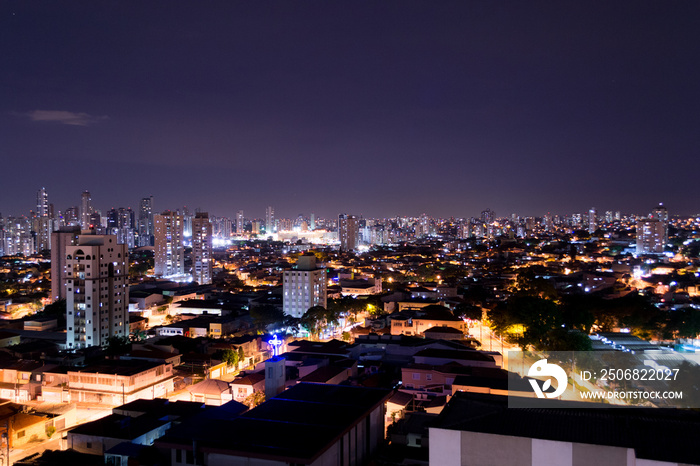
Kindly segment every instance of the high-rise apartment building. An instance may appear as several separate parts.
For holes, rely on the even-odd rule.
[[[429,236],[431,232],[430,231],[431,222],[429,217],[424,212],[418,219],[414,227],[415,231],[415,238],[423,238]]]
[[[265,231],[266,235],[270,235],[276,232],[275,229],[275,223],[274,210],[272,206],[268,206],[266,210],[265,227]]]
[[[37,251],[35,247],[36,243],[33,232],[31,219],[21,215],[21,217],[6,217],[4,224],[4,255],[13,255],[24,254],[26,257],[33,254]]]
[[[39,217],[36,217],[31,220],[33,236],[35,242],[34,249],[38,252],[51,250],[51,232],[52,234],[54,224],[53,219],[47,216],[43,216]]]
[[[116,235],[79,235],[76,244],[66,246],[63,258],[66,272],[67,348],[71,350],[93,346],[107,346],[109,337],[125,337],[129,335],[128,318],[128,251],[126,245],[118,244]]]
[[[241,210],[237,212],[236,221],[236,232],[238,236],[243,235],[244,231],[244,214],[242,210]]]
[[[85,191],[81,194],[80,217],[80,224],[82,229],[86,230],[90,229],[91,223],[91,217],[94,212],[92,205],[91,196],[89,191]]]
[[[669,217],[667,208],[661,203],[653,210],[651,217],[660,221],[663,225],[664,233],[663,240],[663,244],[666,245],[669,239],[668,236],[668,223]]]
[[[63,215],[63,222],[64,226],[77,225],[82,227],[80,219],[80,210],[78,206],[73,206],[66,209]]]
[[[53,219],[50,213],[50,205],[48,201],[48,195],[45,188],[41,188],[37,193],[37,208],[36,217],[32,219],[32,230],[35,235],[35,250],[38,251],[51,250],[51,232],[53,231],[54,225]]]
[[[597,219],[597,211],[594,207],[589,210],[588,223],[588,230],[589,234],[593,234],[597,229],[598,228]]]
[[[192,270],[193,280],[202,285],[212,283],[212,224],[210,223],[208,213],[201,212],[195,214],[192,223]]]
[[[48,195],[46,189],[42,187],[37,193],[37,217],[49,217],[49,208]]]
[[[192,223],[193,217],[188,207],[184,206],[183,208],[178,210],[178,214],[182,215],[183,221],[183,226],[184,236],[187,238],[191,238],[192,234]]]
[[[154,271],[156,276],[160,277],[179,276],[183,276],[185,272],[184,267],[184,247],[183,243],[184,233],[184,224],[182,216],[170,211],[166,211],[161,214],[154,215],[154,225],[155,241],[154,256],[155,262]]]
[[[153,196],[145,197],[140,200],[138,216],[138,228],[139,246],[150,246],[154,245],[154,228],[153,205]]]
[[[312,254],[303,254],[299,258],[294,269],[290,270],[284,272],[283,283],[283,310],[285,314],[297,318],[301,318],[308,309],[314,306],[321,306],[326,307],[327,303],[327,289],[326,268],[317,268],[316,257]]]
[[[487,209],[481,212],[481,220],[484,224],[489,225],[495,222],[495,212],[490,209]]]
[[[655,218],[648,219],[641,219],[637,221],[636,242],[636,250],[637,254],[659,254],[663,253],[664,249],[665,226],[663,222]]]
[[[78,239],[82,229],[78,225],[61,227],[51,234],[51,299],[54,301],[67,298],[66,289],[66,261],[67,247],[78,244]]]
[[[356,249],[358,245],[359,235],[359,224],[358,219],[355,215],[340,214],[338,220],[338,238],[340,242],[340,251],[351,251]]]

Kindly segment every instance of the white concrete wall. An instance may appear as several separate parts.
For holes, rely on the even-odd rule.
[[[462,462],[461,455],[461,431],[433,428],[429,428],[430,447],[429,452],[429,464],[437,466],[461,466]]]

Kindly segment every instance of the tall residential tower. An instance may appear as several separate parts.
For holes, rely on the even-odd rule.
[[[327,303],[327,292],[326,269],[317,267],[315,255],[308,253],[300,256],[294,269],[290,270],[284,272],[283,285],[283,310],[285,314],[297,318],[302,317],[307,310],[314,306],[321,306],[326,307]]]
[[[352,251],[356,249],[359,243],[359,224],[358,219],[355,215],[340,214],[338,221],[338,238],[340,242],[340,251]]]
[[[210,223],[208,213],[196,213],[192,223],[192,270],[193,280],[201,285],[212,283],[212,224]]]
[[[157,277],[183,276],[185,272],[184,267],[184,247],[183,243],[184,231],[184,224],[183,217],[174,212],[166,211],[159,215],[154,215],[155,249],[154,253],[155,265],[154,270]]]
[[[67,348],[71,350],[93,346],[107,346],[109,337],[127,337],[129,333],[128,320],[128,250],[126,245],[118,244],[116,235],[80,235],[77,240],[77,244],[66,246],[64,259],[66,274]]]

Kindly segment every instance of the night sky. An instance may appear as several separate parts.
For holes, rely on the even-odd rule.
[[[4,1],[0,2],[0,210],[3,216],[26,214],[35,207],[37,190],[44,185],[57,210],[79,204],[81,190],[91,190],[94,205],[104,210],[120,206],[137,208],[139,198],[153,194],[157,211],[187,206],[230,217],[241,208],[248,217],[263,217],[266,205],[274,205],[277,218],[312,212],[329,217],[345,212],[372,217],[401,215],[476,216],[487,207],[500,215],[586,212],[590,207],[645,215],[662,200],[672,215],[699,213],[698,178],[700,170],[700,1],[539,2],[527,1],[216,1]]]

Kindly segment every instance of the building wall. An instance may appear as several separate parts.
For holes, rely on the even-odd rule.
[[[209,466],[287,466],[291,463],[283,461],[276,461],[257,458],[236,457],[220,454],[212,453],[207,455],[207,460],[206,464]],[[176,460],[176,450],[173,450],[172,457],[172,466],[181,466],[190,465],[193,463],[186,463],[186,454],[183,452],[181,457],[182,461],[178,462]]]
[[[172,364],[163,364],[131,376],[122,376],[114,374],[102,374],[73,371],[68,372],[68,385],[72,402],[94,402],[108,404],[121,404],[138,399],[151,399],[164,396],[174,390]]]
[[[77,243],[78,236],[81,228],[77,227],[64,227],[57,231],[51,233],[51,300],[66,299],[66,281],[65,258],[67,246],[72,245]]]
[[[47,439],[46,430],[47,426],[52,424],[50,420],[43,416],[25,415],[24,413],[23,418],[31,418],[36,422],[18,429],[10,429],[12,433],[12,447],[18,447],[28,443]]]
[[[402,368],[402,387],[408,390],[424,390],[428,387],[440,387],[446,385],[450,385],[454,382],[455,376],[454,374],[446,374],[430,369]],[[435,393],[442,393],[442,389],[441,389]]]
[[[429,464],[439,466],[499,466],[503,465],[518,466],[677,466],[677,463],[636,459],[634,450],[628,448],[557,441],[453,430],[437,428],[429,428],[430,441]]]

